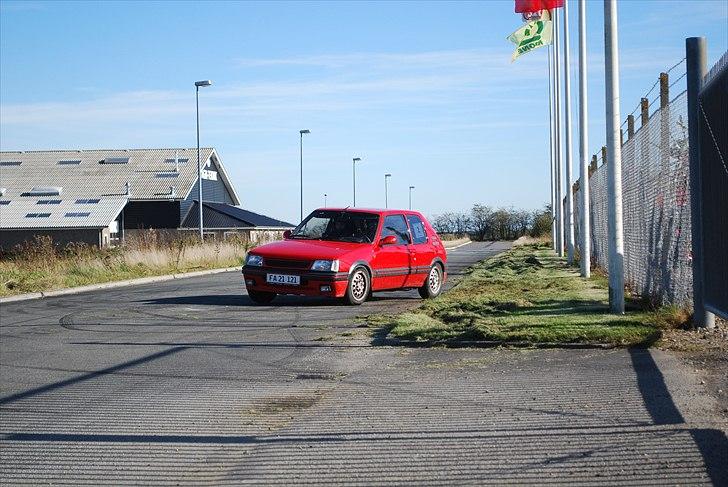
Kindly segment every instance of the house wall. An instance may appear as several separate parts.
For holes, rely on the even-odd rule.
[[[212,202],[234,204],[232,196],[229,192],[222,180],[219,169],[213,161],[209,169],[217,172],[218,176],[216,181],[203,179],[203,201]],[[180,221],[184,220],[198,196],[198,183],[196,182],[187,198],[181,202],[179,215]]]
[[[124,209],[123,221],[125,229],[164,228],[177,228],[180,224],[180,201],[130,201]]]
[[[36,236],[50,236],[56,245],[65,246],[71,243],[85,243],[92,246],[98,247],[100,242],[100,237],[101,229],[53,229],[47,230],[23,229],[21,230],[0,230],[0,250],[5,251],[10,251],[15,246],[27,241],[33,241]]]

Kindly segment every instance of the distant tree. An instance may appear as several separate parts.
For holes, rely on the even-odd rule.
[[[539,237],[551,234],[552,227],[551,206],[550,204],[545,206],[543,210],[534,212],[533,215],[533,222],[529,234],[533,237]]]
[[[459,236],[463,236],[469,233],[471,228],[472,223],[471,218],[468,214],[460,212],[453,215],[453,228],[454,232]]]
[[[492,236],[493,222],[493,210],[487,206],[478,204],[473,206],[471,213],[471,237],[480,241],[488,239],[486,238]]]

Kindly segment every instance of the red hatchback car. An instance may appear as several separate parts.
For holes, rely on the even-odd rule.
[[[319,209],[313,212],[294,229],[284,234],[284,240],[257,247],[249,252],[242,270],[249,296],[255,302],[260,304],[269,303],[279,294],[340,297],[354,305],[362,304],[375,291],[410,289],[417,288],[424,299],[439,295],[446,278],[446,252],[440,239],[427,220],[419,212],[399,210],[346,209]]]

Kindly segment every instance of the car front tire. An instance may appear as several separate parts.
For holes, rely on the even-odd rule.
[[[252,301],[257,304],[267,304],[271,302],[275,299],[276,293],[260,291],[249,290],[248,293],[249,296]]]
[[[425,299],[431,299],[436,297],[442,292],[443,278],[443,268],[438,264],[434,264],[429,271],[428,276],[424,284],[418,290],[421,297]]]
[[[370,294],[371,290],[371,280],[368,272],[365,268],[360,266],[354,269],[350,276],[345,298],[346,302],[351,305],[360,305],[366,301]]]

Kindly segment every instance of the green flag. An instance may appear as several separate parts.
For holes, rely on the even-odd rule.
[[[517,46],[512,56],[512,62],[521,55],[529,52],[535,49],[551,44],[552,40],[552,23],[546,10],[545,13],[540,19],[531,21],[525,24],[507,38]]]

